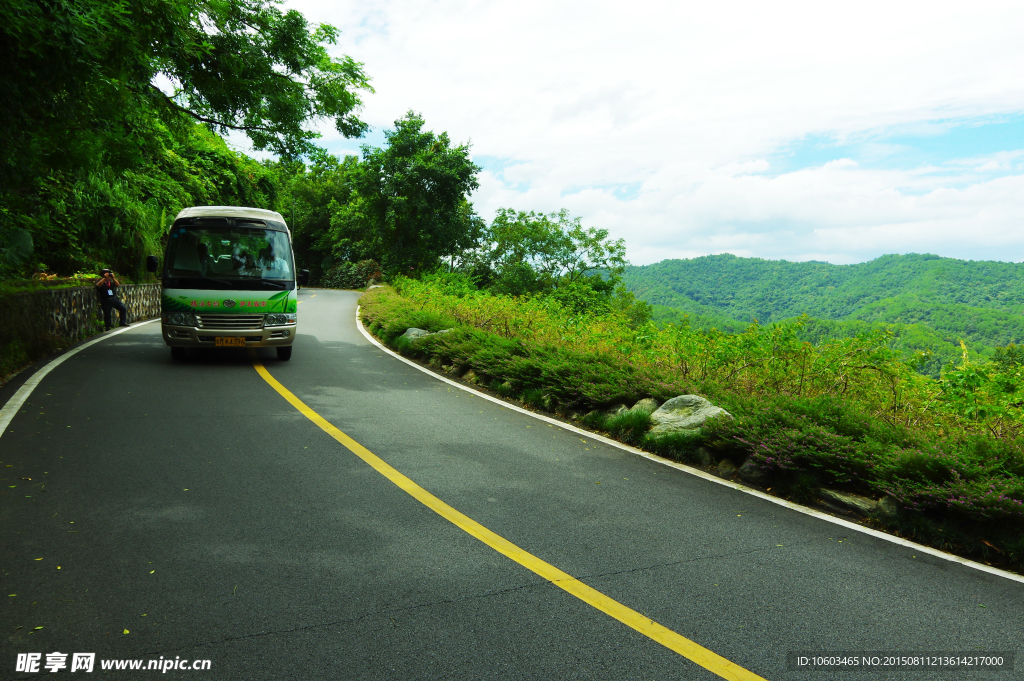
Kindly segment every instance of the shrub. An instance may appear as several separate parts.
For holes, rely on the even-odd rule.
[[[701,463],[697,450],[703,445],[705,435],[701,432],[685,433],[677,432],[660,435],[654,435],[646,434],[642,442],[642,447],[646,450],[679,462],[695,464]]]
[[[423,284],[443,295],[458,297],[463,297],[470,294],[477,293],[478,289],[470,276],[460,272],[450,272],[441,270],[436,272],[424,275],[422,279]]]
[[[919,447],[893,449],[878,459],[875,467],[876,489],[891,496],[906,508],[928,513],[936,517],[943,515],[984,523],[994,521],[1024,530],[1024,477],[1021,473],[1021,441],[998,441],[974,435],[955,439],[939,440]]]
[[[370,279],[375,278],[379,280],[381,276],[380,266],[373,260],[366,260],[356,263],[345,262],[335,266],[328,270],[321,276],[320,285],[327,288],[354,289],[360,289],[365,287]]]
[[[704,428],[706,444],[724,455],[742,462],[749,462],[780,481],[814,478],[822,485],[843,487],[863,493],[869,491],[868,477],[869,461],[875,448],[873,443],[859,442],[850,437],[837,434],[805,417],[776,409],[767,409],[761,412],[732,419],[715,419]]]
[[[605,423],[605,429],[615,437],[628,444],[637,445],[642,443],[651,425],[651,413],[644,410],[629,410],[621,413],[607,419]]]

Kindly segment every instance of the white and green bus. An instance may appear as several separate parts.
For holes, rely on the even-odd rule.
[[[290,232],[282,216],[278,212],[246,207],[205,206],[184,209],[176,217],[170,229],[162,271],[158,275],[162,282],[162,335],[174,359],[181,359],[188,348],[223,347],[275,347],[279,359],[290,359],[297,328],[297,287],[308,280],[308,270],[295,271]],[[152,272],[160,270],[157,256],[147,258],[147,269]]]

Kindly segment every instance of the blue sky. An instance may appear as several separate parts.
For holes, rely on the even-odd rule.
[[[906,169],[926,167],[946,167],[951,172],[959,172],[962,166],[955,162],[989,157],[998,153],[1024,150],[1024,114],[968,120],[940,120],[914,125],[905,125],[882,131],[867,131],[841,139],[834,135],[810,134],[785,146],[770,158],[773,172],[780,173],[817,166],[843,158],[854,160],[863,167],[886,169]],[[1007,167],[995,167],[985,171],[997,175],[1019,173],[1024,162],[1024,157]]]
[[[512,3],[483,0],[378,0],[371,5],[330,0],[287,0],[284,5],[342,30],[335,52],[363,62],[377,92],[365,95],[363,117],[375,128],[365,141],[343,140],[325,124],[323,144],[335,154],[358,152],[359,143],[383,144],[383,131],[410,108],[424,115],[428,129],[447,132],[455,143],[471,142],[475,161],[484,168],[473,200],[479,214],[490,219],[498,207],[547,212],[563,209],[627,242],[629,259],[638,264],[724,252],[744,256],[851,263],[890,253],[927,252],[965,259],[1024,260],[1024,2],[1005,0],[902,2],[863,0],[854,6],[795,0],[721,0],[715,3],[613,2],[609,0],[522,0]]]

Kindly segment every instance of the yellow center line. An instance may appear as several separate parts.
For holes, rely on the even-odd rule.
[[[309,407],[274,378],[250,350],[253,365],[262,378],[302,414],[341,444],[401,489],[442,517],[490,547],[586,603],[719,676],[730,681],[765,681],[764,679],[614,600],[559,569],[524,550],[443,502],[344,433]]]

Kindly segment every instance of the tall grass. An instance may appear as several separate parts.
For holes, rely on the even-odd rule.
[[[481,331],[498,338],[526,343],[536,351],[600,356],[611,366],[630,367],[638,382],[653,384],[651,396],[664,397],[680,386],[692,386],[707,394],[755,397],[802,397],[835,396],[859,404],[867,413],[886,422],[914,428],[986,430],[996,435],[1016,436],[1024,425],[1019,411],[1006,410],[982,421],[957,411],[944,385],[919,374],[890,346],[891,336],[882,330],[814,345],[798,339],[800,321],[765,327],[754,324],[739,335],[693,329],[684,324],[658,327],[651,323],[634,329],[625,315],[572,314],[551,298],[510,298],[477,291],[459,295],[443,294],[427,283],[399,277],[393,293],[378,293],[363,304],[371,318],[394,293],[398,294],[383,324],[401,326],[396,308],[431,317],[441,326],[452,326],[469,331]],[[978,392],[975,399],[986,399]]]

